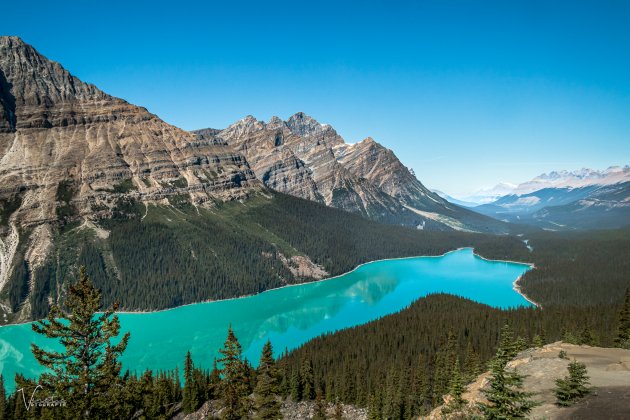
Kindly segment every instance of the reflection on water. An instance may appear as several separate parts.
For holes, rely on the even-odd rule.
[[[248,359],[256,365],[262,347],[267,339],[271,340],[277,353],[294,348],[319,335],[362,324],[402,309],[417,299],[430,293],[443,292],[456,294],[497,307],[531,305],[512,289],[512,282],[527,270],[528,265],[487,261],[474,256],[471,249],[464,249],[435,258],[424,257],[376,262],[364,265],[354,271],[330,280],[283,288],[240,299],[190,305],[166,311],[150,313],[120,314],[122,332],[131,331],[131,340],[122,360],[124,367],[139,372],[145,369],[166,370],[182,364],[188,350],[200,366],[209,367],[223,343],[228,325],[232,324]],[[35,361],[30,351],[30,342],[50,346],[50,340],[37,336],[31,331],[30,324],[0,327],[0,370],[4,375],[6,385],[12,390],[15,371],[34,378],[43,370]]]

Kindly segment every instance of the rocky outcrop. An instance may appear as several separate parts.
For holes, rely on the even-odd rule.
[[[281,415],[284,420],[305,420],[312,419],[315,412],[315,401],[305,401],[295,402],[290,399],[282,400],[281,407]],[[217,400],[205,402],[200,409],[193,413],[187,414],[180,412],[173,417],[174,420],[191,420],[220,419],[223,411],[220,404]],[[341,404],[341,410],[342,418],[348,420],[365,420],[369,417],[366,409],[346,404]],[[333,403],[327,403],[327,418],[334,418],[337,409]],[[243,418],[250,419],[255,417],[252,411],[250,415]]]
[[[525,375],[523,390],[535,393],[533,399],[541,404],[534,408],[528,417],[532,419],[586,419],[595,418],[608,419],[625,418],[623,413],[627,414],[630,407],[630,350],[615,348],[604,348],[555,342],[540,348],[529,349],[520,353],[507,365],[508,369],[514,369],[520,374]],[[556,400],[553,391],[556,379],[567,376],[567,366],[573,359],[586,365],[593,393],[573,406],[564,409],[554,404]],[[436,408],[426,419],[470,418],[475,412],[475,405],[480,402],[486,402],[482,390],[488,386],[489,372],[485,372],[469,385],[462,397],[469,402],[463,412],[456,412],[448,416],[443,415],[440,407]],[[566,352],[566,358],[559,358],[560,351]]]

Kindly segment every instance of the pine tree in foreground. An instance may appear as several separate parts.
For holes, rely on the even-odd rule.
[[[570,406],[579,399],[587,395],[591,391],[587,386],[589,383],[589,378],[585,364],[573,360],[568,366],[569,375],[562,379],[556,379],[556,389],[554,390],[557,400],[556,404],[562,406]]]
[[[314,374],[312,361],[308,357],[303,361],[300,372],[301,386],[301,395],[302,399],[307,400],[312,400],[316,397],[314,378]]]
[[[630,289],[626,289],[625,298],[624,303],[618,317],[618,332],[615,338],[615,346],[626,349],[630,349]]]
[[[245,375],[245,367],[242,358],[242,348],[230,325],[228,330],[228,334],[223,348],[219,350],[222,356],[218,361],[222,366],[221,372],[222,380],[220,384],[220,392],[224,409],[222,417],[227,420],[236,420],[247,416],[248,406],[246,399],[248,390]]]
[[[468,402],[461,397],[465,390],[459,366],[459,359],[456,359],[455,365],[452,371],[452,375],[449,387],[450,402],[442,408],[442,413],[445,414],[451,413],[460,409]]]
[[[118,359],[126,348],[130,336],[127,332],[116,345],[111,341],[118,336],[120,331],[119,319],[115,314],[117,303],[101,313],[101,292],[93,286],[86,274],[85,267],[81,267],[79,281],[70,287],[65,304],[67,313],[58,306],[53,304],[46,319],[36,322],[32,326],[33,331],[49,338],[58,339],[64,349],[60,352],[46,350],[34,344],[31,346],[34,357],[43,366],[52,372],[41,374],[40,383],[46,391],[53,393],[66,401],[65,414],[74,418],[92,418],[107,417],[112,407],[119,402],[113,395],[123,385],[120,375],[121,365]]]
[[[519,374],[514,370],[507,369],[507,364],[516,354],[512,339],[513,335],[507,324],[502,330],[500,343],[495,357],[490,363],[491,374],[489,380],[489,387],[482,390],[489,403],[479,403],[478,405],[485,418],[489,420],[499,420],[506,419],[525,418],[532,408],[539,404],[531,399],[534,393],[522,391],[523,382],[524,376]]]
[[[278,400],[279,382],[280,381],[279,374],[273,355],[273,350],[270,341],[267,341],[263,348],[257,372],[257,382],[255,390],[255,401],[256,419],[278,419],[282,418],[280,411],[280,401]]]
[[[198,397],[197,383],[194,376],[195,369],[191,354],[189,350],[186,355],[184,367],[184,382],[182,408],[187,413],[191,413],[197,410],[200,404]]]

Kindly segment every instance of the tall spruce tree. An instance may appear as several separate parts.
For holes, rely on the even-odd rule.
[[[245,366],[242,357],[242,348],[231,326],[228,329],[228,334],[223,348],[219,350],[222,356],[218,361],[222,365],[221,372],[222,379],[220,389],[224,410],[222,415],[225,420],[235,420],[243,418],[247,415],[248,409],[247,393],[248,389],[246,382],[245,371]]]
[[[280,402],[278,397],[280,377],[273,355],[273,349],[270,341],[267,341],[263,348],[257,371],[257,382],[255,390],[255,407],[256,413],[255,418],[260,420],[267,419],[278,419],[282,418],[280,411]]]
[[[534,393],[522,391],[524,376],[519,374],[514,370],[507,369],[507,364],[516,354],[516,348],[513,338],[513,334],[509,326],[505,325],[501,331],[500,343],[494,358],[490,363],[491,374],[489,380],[489,387],[482,390],[489,402],[477,404],[487,420],[496,420],[524,418],[538,403],[531,399]]]
[[[587,395],[591,391],[587,386],[589,383],[586,366],[582,363],[575,361],[575,360],[568,365],[569,376],[556,380],[556,389],[554,390],[557,400],[557,404],[561,406],[570,406],[577,400]]]
[[[302,364],[300,372],[301,386],[302,393],[301,395],[303,400],[313,400],[315,397],[315,386],[313,366],[312,362],[309,358],[305,358]]]
[[[618,317],[618,331],[614,341],[616,346],[621,348],[630,349],[630,288],[626,290],[624,303]]]
[[[195,376],[195,368],[190,351],[188,351],[185,358],[184,369],[184,382],[182,408],[187,413],[191,413],[197,410],[200,404],[198,385]]]
[[[46,350],[34,344],[30,345],[36,361],[51,371],[41,375],[40,383],[46,391],[55,393],[66,401],[65,414],[78,418],[96,418],[109,415],[111,407],[120,402],[111,397],[114,392],[117,396],[116,388],[122,386],[120,375],[121,365],[118,359],[127,346],[130,335],[127,332],[117,344],[112,342],[120,333],[120,321],[115,313],[117,303],[101,312],[101,292],[93,286],[85,271],[85,267],[81,267],[78,282],[69,288],[64,310],[56,305],[52,306],[46,319],[37,322],[32,325],[33,331],[49,338],[58,339],[64,350],[60,352]]]

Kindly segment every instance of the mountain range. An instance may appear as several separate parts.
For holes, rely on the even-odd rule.
[[[481,235],[455,234],[457,230],[507,233],[512,226],[452,204],[425,188],[392,152],[371,139],[348,145],[333,128],[298,112],[286,121],[274,117],[266,123],[249,116],[224,129],[206,129],[191,133],[168,124],[146,110],[103,92],[93,85],[85,83],[17,37],[0,38],[0,322],[17,322],[46,315],[50,303],[61,301],[78,265],[85,265],[91,278],[102,291],[106,304],[117,300],[125,310],[163,309],[187,303],[256,293],[269,288],[339,274],[371,259],[438,253],[459,246],[471,246],[485,239]],[[430,230],[448,231],[453,234],[431,235]]]
[[[492,202],[475,206],[475,211],[498,219],[515,223],[524,223],[550,229],[574,229],[613,228],[626,226],[630,220],[630,166],[621,167],[615,166],[602,171],[583,169],[575,171],[556,171],[540,175],[532,180],[516,186],[507,193]]]

